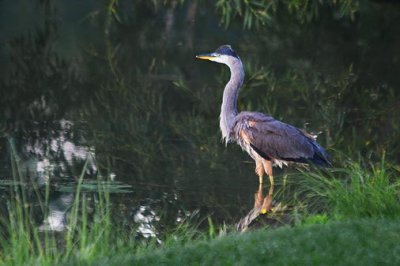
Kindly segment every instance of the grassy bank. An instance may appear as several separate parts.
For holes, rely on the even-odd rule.
[[[271,231],[259,230],[244,234],[234,234],[210,241],[200,241],[182,246],[178,245],[174,247],[148,252],[142,255],[135,256],[128,254],[98,259],[94,264],[101,264],[126,265],[130,264],[145,265],[270,265],[395,265],[400,263],[400,222],[395,220],[388,220],[362,219],[343,222],[337,222],[320,225],[303,226],[292,228],[286,227]]]
[[[245,234],[233,233],[214,239],[198,239],[194,241],[173,241],[163,247],[149,246],[139,246],[133,241],[127,241],[126,234],[119,234],[111,241],[103,241],[100,236],[97,241],[88,243],[83,247],[76,247],[73,253],[65,254],[60,250],[53,254],[33,254],[22,261],[16,258],[8,257],[3,252],[1,265],[162,265],[396,265],[400,263],[400,224],[398,220],[386,219],[375,219],[371,218],[319,224],[293,227],[284,227],[274,230],[256,230]]]

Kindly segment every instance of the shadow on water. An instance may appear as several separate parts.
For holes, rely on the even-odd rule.
[[[41,229],[64,230],[71,202],[83,169],[83,178],[79,192],[96,204],[96,193],[103,189],[111,194],[113,220],[127,227],[138,228],[138,234],[144,237],[154,237],[160,232],[189,219],[203,220],[209,214],[216,223],[237,223],[253,204],[253,190],[257,183],[251,160],[234,145],[222,146],[218,126],[218,117],[223,85],[228,78],[227,69],[195,62],[194,53],[213,49],[222,43],[231,43],[246,64],[246,80],[240,96],[239,109],[263,111],[292,124],[320,134],[319,141],[333,153],[338,150],[350,156],[366,156],[372,160],[383,150],[387,149],[388,157],[395,161],[400,158],[398,118],[400,114],[399,91],[400,81],[398,73],[400,59],[398,26],[400,19],[399,7],[373,4],[360,11],[361,16],[354,21],[336,18],[329,10],[321,10],[325,15],[314,21],[303,24],[282,13],[273,17],[271,24],[254,31],[244,30],[240,21],[232,21],[228,31],[219,26],[219,19],[211,12],[213,4],[193,1],[156,7],[144,1],[120,1],[113,12],[95,0],[82,3],[78,13],[69,1],[16,1],[0,3],[2,37],[0,48],[1,89],[0,130],[0,186],[3,200],[10,197],[9,189],[18,186],[25,191],[35,211],[48,193],[48,210],[44,212],[31,211]],[[12,180],[13,173],[17,168],[19,180]],[[250,215],[243,224],[248,224],[256,217]],[[257,197],[254,209],[261,207]],[[1,209],[5,214],[8,208],[2,205]]]

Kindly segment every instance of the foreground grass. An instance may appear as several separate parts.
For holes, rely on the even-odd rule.
[[[141,254],[119,253],[106,257],[101,257],[94,261],[86,261],[77,259],[69,261],[68,265],[80,264],[89,265],[398,265],[400,261],[400,221],[383,219],[361,219],[342,222],[336,222],[320,225],[303,226],[292,228],[286,227],[275,230],[259,230],[243,234],[237,233],[212,240],[203,240],[156,250],[147,250]]]
[[[0,265],[400,265],[400,219],[377,219],[369,218],[292,227],[283,227],[273,230],[257,230],[246,233],[233,233],[213,239],[198,238],[190,241],[172,241],[160,248],[154,245],[146,246],[139,246],[133,241],[125,243],[126,234],[118,233],[106,242],[102,242],[100,246],[108,248],[91,250],[91,245],[97,246],[98,243],[87,243],[86,248],[78,249],[66,256],[51,254],[33,254],[22,261],[4,254],[8,259],[0,261]]]

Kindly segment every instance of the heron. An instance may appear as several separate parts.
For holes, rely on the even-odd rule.
[[[273,170],[273,166],[277,165],[281,168],[291,163],[312,164],[323,167],[331,165],[329,154],[317,142],[315,136],[291,125],[277,120],[271,116],[260,112],[252,112],[246,111],[238,112],[237,101],[240,89],[243,84],[245,74],[243,64],[240,58],[230,45],[222,45],[215,52],[211,53],[197,55],[196,58],[202,59],[224,64],[228,66],[231,74],[229,80],[224,89],[220,115],[220,123],[219,123],[223,141],[226,145],[230,142],[236,142],[246,151],[255,162],[255,171],[259,178],[259,184],[263,184],[263,178],[264,174],[268,175],[270,183],[270,194],[272,194],[274,183]]]

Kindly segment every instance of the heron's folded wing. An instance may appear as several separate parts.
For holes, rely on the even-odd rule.
[[[246,139],[254,150],[266,159],[278,159],[283,160],[305,162],[314,157],[314,146],[311,139],[303,134],[300,130],[292,126],[276,120],[269,116],[259,113],[253,113],[242,116],[237,122],[240,126],[240,135]]]

